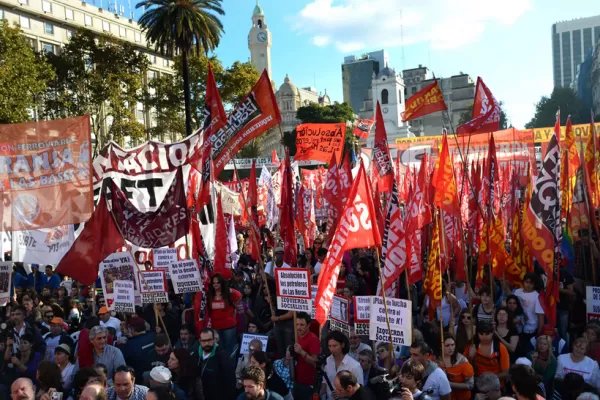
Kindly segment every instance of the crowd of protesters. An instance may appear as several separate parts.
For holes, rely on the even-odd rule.
[[[307,313],[295,313],[277,308],[274,268],[285,266],[282,247],[265,247],[261,263],[244,253],[244,237],[240,237],[240,253],[229,280],[218,274],[211,275],[206,296],[206,327],[200,329],[194,318],[194,294],[175,295],[169,282],[169,303],[139,306],[133,314],[113,313],[108,307],[98,284],[88,288],[53,272],[52,266],[31,266],[31,272],[16,262],[13,271],[14,295],[0,317],[0,396],[15,400],[106,399],[113,400],[312,399],[315,393],[323,399],[496,400],[505,395],[519,400],[558,399],[596,400],[600,384],[600,322],[585,320],[585,279],[580,275],[586,267],[562,268],[557,326],[549,326],[538,297],[545,278],[540,268],[526,275],[518,289],[484,271],[483,284],[476,287],[474,277],[468,281],[444,281],[442,307],[432,311],[420,282],[410,288],[399,286],[399,298],[413,298],[413,338],[411,346],[393,346],[384,342],[374,342],[352,330],[353,306],[350,307],[350,334],[331,329],[328,322],[322,329]],[[336,292],[352,301],[354,296],[375,295],[380,276],[372,250],[359,249],[345,253]],[[303,249],[297,257],[297,267],[308,268],[315,284],[327,253],[324,237],[318,236],[311,248]],[[243,334],[267,336],[266,342],[256,339],[249,342],[247,352],[241,352]],[[596,247],[591,238],[587,244]]]

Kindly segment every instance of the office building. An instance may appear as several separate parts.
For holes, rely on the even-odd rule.
[[[354,55],[345,57],[342,66],[343,100],[351,106],[355,114],[359,115],[363,106],[363,102],[370,96],[371,87],[373,76],[377,76],[382,69],[388,66],[389,62],[387,52],[383,50],[378,51],[365,54],[359,58]],[[372,112],[371,114],[368,118],[372,117]]]
[[[600,40],[596,45],[593,55],[590,68],[589,79],[589,83],[591,90],[592,105],[594,112],[596,116],[600,115]]]
[[[552,25],[552,47],[554,87],[571,87],[572,83],[575,78],[578,65],[583,62],[590,48],[594,48],[600,40],[600,15],[591,17],[583,18],[567,21],[558,22]]]

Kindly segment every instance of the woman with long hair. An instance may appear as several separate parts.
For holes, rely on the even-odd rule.
[[[42,395],[46,393],[51,389],[55,389],[57,393],[58,392],[63,392],[62,377],[60,369],[57,364],[53,363],[54,362],[44,360],[40,362],[38,367],[37,374],[37,379],[40,385],[37,385],[37,389],[36,398],[41,398]]]
[[[526,320],[527,319],[519,298],[516,295],[512,294],[507,296],[506,301],[506,305],[507,309],[511,312],[514,321],[514,325],[518,333],[521,334],[523,331]]]
[[[543,335],[538,337],[536,343],[536,350],[530,353],[529,357],[532,362],[532,366],[538,375],[540,375],[542,383],[544,384],[547,397],[549,397],[553,390],[553,385],[557,367],[557,360],[554,355],[552,349],[552,340],[549,336]]]
[[[402,364],[401,360],[397,359],[394,352],[390,353],[389,350],[389,343],[385,342],[380,342],[377,346],[377,363],[379,367],[384,368],[388,372],[390,379],[396,377],[400,370]]]
[[[208,292],[208,308],[213,330],[216,330],[220,338],[220,343],[227,354],[231,354],[237,342],[236,331],[237,324],[236,313],[236,303],[241,300],[242,296],[240,292],[234,289],[230,289],[227,282],[222,275],[217,273],[212,276]]]
[[[444,356],[438,360],[438,365],[445,371],[451,387],[452,391],[450,395],[451,400],[469,400],[471,397],[471,392],[474,387],[474,371],[472,366],[464,355],[459,352],[456,345],[456,341],[452,335],[444,333]]]
[[[456,346],[460,352],[464,354],[466,346],[472,342],[476,329],[470,313],[468,308],[464,308],[459,312],[457,324],[455,327]]]
[[[467,345],[467,352],[469,360],[474,369],[475,376],[478,377],[487,372],[490,372],[498,376],[502,387],[504,387],[505,380],[508,376],[508,371],[510,367],[510,361],[509,354],[505,346],[494,335],[494,329],[492,324],[487,321],[481,321],[477,327],[477,332],[474,338],[474,345]]]
[[[172,374],[173,383],[186,393],[188,400],[204,400],[201,376],[197,370],[197,364],[193,356],[191,356],[188,350],[181,348],[177,348],[172,351],[168,360],[167,365]]]
[[[511,360],[515,361],[518,355],[517,352],[519,341],[519,335],[514,325],[514,319],[511,312],[505,307],[501,307],[496,310],[495,321],[495,327],[494,334],[507,349],[510,352]]]

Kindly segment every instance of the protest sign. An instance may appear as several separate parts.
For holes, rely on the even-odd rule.
[[[392,343],[396,345],[402,345],[409,346],[412,342],[412,305],[410,301],[392,298],[386,298],[387,309],[389,324],[391,329]],[[372,340],[388,342],[390,339],[390,335],[386,318],[385,308],[382,297],[378,296],[371,296],[370,323],[370,327],[369,338]]]
[[[116,312],[122,312],[131,313],[135,312],[135,298],[134,283],[131,281],[127,281],[117,280],[113,282],[114,298],[113,296],[112,310]]]
[[[330,313],[330,329],[335,330],[341,331],[349,335],[349,325],[350,317],[349,300],[343,296],[334,295],[332,301]]]
[[[142,303],[166,303],[168,302],[166,274],[164,270],[159,270],[155,271],[139,271],[138,273]]]
[[[311,312],[312,306],[310,287],[310,275],[308,270],[296,268],[275,268],[276,287],[277,299],[277,306],[279,309],[303,312]]]
[[[296,127],[297,136],[296,137],[296,145],[297,151],[295,156],[295,160],[308,160],[319,161],[327,163],[331,160],[332,153],[335,152],[336,160],[342,160],[342,152],[345,138],[346,128],[346,123],[331,123],[329,124],[301,124]]]
[[[11,275],[12,277],[13,263],[11,262],[0,262],[0,306],[5,306],[10,299],[10,291],[12,280]]]
[[[196,260],[184,260],[182,261],[173,263],[169,265],[169,270],[175,293],[179,294],[191,292],[193,293],[202,291],[202,285],[200,281],[200,273]]]
[[[591,320],[596,319],[600,320],[600,287],[586,286],[586,307],[587,321]]]
[[[169,265],[178,261],[177,252],[177,248],[158,248],[153,250],[153,268],[159,270],[165,270],[167,273],[167,278],[171,278],[168,274]]]
[[[15,231],[12,235],[12,258],[13,262],[22,262],[30,264],[57,265],[73,244],[75,239],[73,225],[63,225],[50,228],[35,230]]]
[[[314,303],[318,289],[318,285],[311,285],[311,304],[312,302],[311,311],[311,319],[313,319],[315,318],[316,310],[314,304],[316,303]]]
[[[370,296],[354,296],[354,325],[355,331],[358,335],[365,336],[369,336],[370,308],[371,304],[370,300]]]
[[[118,280],[131,282],[134,286],[134,292],[137,305],[141,305],[137,268],[134,263],[132,256],[129,252],[120,252],[118,253],[113,253],[102,262],[99,267],[99,273],[103,291],[108,308],[113,310],[112,306],[114,299],[114,282]]]
[[[249,345],[252,340],[257,339],[261,341],[262,345],[262,351],[265,352],[267,351],[268,337],[269,336],[263,335],[247,334],[243,334],[242,338],[242,342],[240,348],[240,354],[248,354],[249,352]]]

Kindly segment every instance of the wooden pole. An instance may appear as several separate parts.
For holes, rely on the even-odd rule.
[[[389,351],[391,355],[393,352],[393,344],[391,332],[391,328],[389,320],[387,305],[387,301],[385,293],[383,279],[382,275],[383,275],[381,268],[380,261],[379,248],[376,247],[376,260],[378,268],[380,284],[382,288],[382,294],[387,325],[389,336]]]
[[[411,318],[412,316],[412,303],[411,299],[410,286],[408,278],[408,270],[404,270],[406,271],[404,272],[407,290],[407,300],[410,301],[411,301]],[[414,341],[414,322],[411,327],[411,334]]]

